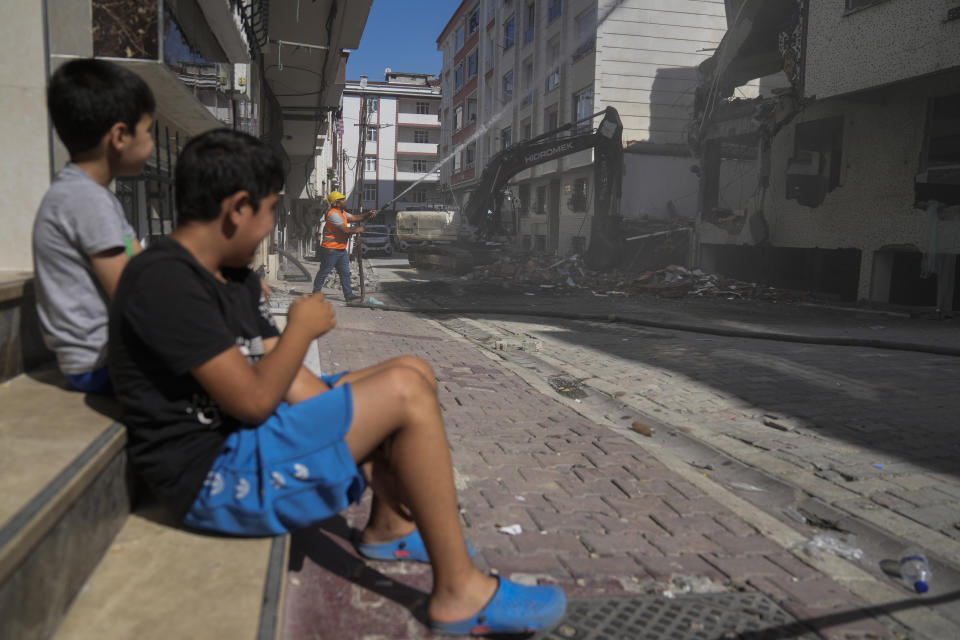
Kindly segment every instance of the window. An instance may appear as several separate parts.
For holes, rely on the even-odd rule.
[[[376,142],[378,139],[378,130],[374,127],[368,127],[366,130],[366,141],[371,142]]]
[[[486,70],[488,71],[492,69],[494,64],[494,40],[488,37],[487,42],[485,59],[486,65]]]
[[[576,42],[580,43],[595,34],[596,26],[596,6],[580,14],[575,20],[575,30]]]
[[[505,21],[503,26],[504,40],[503,48],[506,50],[513,46],[515,39],[515,18],[512,16]]]
[[[522,140],[528,140],[532,138],[532,125],[531,120],[528,118],[523,121],[521,125],[522,136]]]
[[[429,171],[429,161],[420,159],[412,161],[412,168],[413,172],[421,173],[425,173]]]
[[[573,60],[578,60],[594,49],[596,26],[596,8],[592,8],[579,15],[575,20],[575,40],[577,47],[572,56]]]
[[[365,183],[363,189],[363,199],[366,201],[371,201],[376,202],[378,199],[378,193],[376,181],[372,183],[368,184]]]
[[[430,114],[430,106],[428,102],[416,102],[416,114]]]
[[[462,166],[461,155],[460,153],[454,153],[453,160],[453,173],[455,174],[460,172]]]
[[[414,143],[429,143],[429,132],[424,129],[415,129],[414,132]]]
[[[417,190],[413,192],[411,199],[415,202],[419,203],[423,203],[427,202],[427,193],[422,190]]]
[[[548,0],[548,15],[547,19],[548,23],[552,21],[560,16],[562,12],[562,0]]]
[[[460,89],[462,87],[464,80],[464,67],[463,62],[457,66],[455,70],[454,81],[454,87],[455,91]]]
[[[377,157],[365,157],[365,171],[371,171],[375,172],[377,169]]]
[[[518,197],[519,201],[518,211],[520,216],[524,216],[528,215],[530,206],[530,183],[523,183],[519,185],[519,193]]]
[[[555,37],[547,44],[547,60],[552,62],[556,65],[548,74],[545,80],[545,92],[548,92],[560,85],[560,50],[559,37]]]
[[[454,111],[454,131],[458,131],[464,126],[463,117],[463,105],[458,105]]]
[[[587,178],[581,178],[576,180],[575,179],[570,199],[568,203],[571,210],[577,212],[582,212],[587,211]]]
[[[479,4],[468,16],[466,23],[467,23],[467,35],[471,35],[477,31],[479,27]]]
[[[522,84],[522,90],[524,94],[522,105],[529,104],[532,100],[532,95],[531,86],[533,74],[533,60],[531,56],[523,64],[521,80]]]
[[[474,123],[477,119],[477,100],[475,96],[467,99],[466,106],[466,112],[467,124]]]
[[[593,90],[592,87],[573,94],[573,113],[575,122],[588,117],[593,113]],[[592,120],[586,120],[575,124],[573,131],[583,131],[592,129]]]
[[[954,94],[931,99],[932,103],[927,128],[926,158],[922,165],[924,169],[954,165],[960,165],[960,94]]]
[[[474,51],[468,56],[467,61],[467,78],[470,79],[476,76],[478,72],[478,50],[474,48]]]
[[[458,51],[463,47],[465,39],[464,36],[464,27],[462,26],[456,30],[455,50]]]
[[[504,75],[502,81],[502,91],[503,101],[506,102],[512,99],[513,95],[513,71],[511,70]]]
[[[544,115],[544,132],[550,131],[556,129],[558,126],[558,106],[555,104],[545,109]]]
[[[505,149],[509,148],[512,144],[512,131],[511,127],[507,127],[501,130],[501,148]]]
[[[475,160],[476,148],[476,144],[472,143],[466,148],[465,153],[465,168],[470,168],[474,166]]]
[[[546,186],[539,186],[536,191],[537,195],[536,206],[536,213],[540,214],[544,214],[546,211],[546,194],[547,190]]]
[[[535,4],[531,2],[526,5],[525,13],[524,36],[524,45],[532,40],[533,40],[535,31],[535,16],[536,18]]]

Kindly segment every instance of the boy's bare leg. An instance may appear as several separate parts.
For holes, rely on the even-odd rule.
[[[420,373],[410,367],[400,366],[385,369],[358,379],[351,384],[354,400],[354,418],[345,440],[355,460],[364,462],[391,436],[390,465],[402,487],[406,502],[418,527],[431,561],[434,577],[433,591],[428,607],[428,617],[437,622],[458,621],[474,614],[485,606],[497,588],[496,580],[479,572],[469,557],[460,526],[450,455],[435,392]]]

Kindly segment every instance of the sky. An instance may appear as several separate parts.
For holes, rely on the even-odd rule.
[[[437,50],[436,41],[442,30],[460,4],[460,0],[374,0],[368,17],[359,48],[351,52],[347,62],[346,73],[347,80],[358,81],[361,75],[367,75],[371,81],[383,81],[385,68],[408,73],[432,73],[439,76],[442,63],[442,53]]]

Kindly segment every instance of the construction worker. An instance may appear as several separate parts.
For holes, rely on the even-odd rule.
[[[326,216],[320,249],[321,265],[313,284],[313,293],[320,292],[331,270],[336,269],[339,275],[345,301],[351,301],[357,297],[352,292],[347,244],[350,235],[363,233],[364,228],[358,224],[352,227],[350,223],[361,222],[375,214],[375,209],[361,214],[350,214],[345,211],[346,195],[334,190],[328,196],[328,201],[331,206]]]

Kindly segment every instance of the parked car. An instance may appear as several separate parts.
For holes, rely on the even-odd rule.
[[[361,248],[364,255],[373,252],[378,252],[388,256],[392,255],[393,251],[393,247],[390,230],[387,225],[375,225],[364,224],[364,232],[361,237],[362,244]]]

